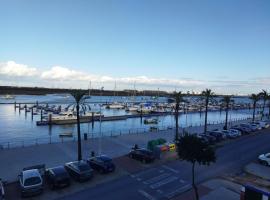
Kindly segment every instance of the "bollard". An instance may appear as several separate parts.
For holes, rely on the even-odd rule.
[[[87,133],[84,133],[84,140],[86,141],[88,138]]]

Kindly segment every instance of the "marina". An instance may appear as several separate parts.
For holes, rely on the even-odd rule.
[[[74,101],[70,95],[54,94],[52,95],[32,95],[20,95],[14,96],[14,99],[6,99],[0,98],[0,110],[1,130],[6,130],[0,133],[0,143],[19,143],[36,140],[40,143],[51,140],[58,139],[60,135],[64,135],[69,132],[70,141],[76,137],[76,119],[74,107]],[[85,101],[86,111],[81,113],[81,132],[93,137],[111,136],[136,132],[144,132],[157,130],[166,130],[175,127],[175,118],[173,110],[173,103],[168,103],[168,98],[164,97],[157,98],[140,96],[136,97],[102,96],[93,96]],[[190,96],[189,98],[190,103],[181,105],[179,115],[179,123],[180,127],[200,126],[204,124],[204,108],[201,103],[197,101],[196,97],[193,103]],[[252,117],[252,110],[249,99],[245,98],[237,98],[235,102],[235,107],[230,109],[229,116],[229,121],[241,119],[246,119]],[[224,108],[219,105],[218,100],[215,100],[216,104],[209,106],[208,120],[209,124],[215,124],[224,122],[225,118],[225,113]],[[108,108],[108,105],[113,105],[115,101],[119,105],[123,105],[123,108]],[[145,108],[151,112],[144,112],[139,108]],[[51,123],[49,123],[49,116],[51,116]],[[257,112],[262,109],[258,108]]]

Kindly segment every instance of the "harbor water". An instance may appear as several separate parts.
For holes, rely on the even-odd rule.
[[[35,141],[38,143],[46,143],[50,140],[55,140],[59,139],[59,134],[68,133],[72,133],[75,137],[77,132],[76,124],[64,125],[40,126],[36,126],[36,121],[40,121],[40,115],[34,115],[32,120],[31,113],[26,113],[24,110],[14,109],[14,101],[19,102],[23,105],[33,103],[37,101],[41,104],[56,104],[64,107],[75,102],[73,98],[67,95],[48,95],[42,96],[18,95],[11,99],[0,98],[0,144],[12,143],[23,144],[27,144],[28,141]],[[98,137],[108,135],[114,135],[125,134],[135,132],[145,132],[149,130],[152,125],[143,124],[144,118],[129,118],[125,120],[113,121],[105,121],[101,123],[97,121],[93,123],[81,123],[81,134],[87,133],[90,137]],[[95,96],[85,102],[90,105],[93,111],[101,111],[102,114],[106,116],[115,116],[132,114],[122,109],[106,109],[105,106],[100,106],[100,102],[104,103],[113,102],[150,102],[154,103],[159,102],[167,102],[167,98],[163,97],[153,99],[152,97],[117,97]],[[181,127],[196,126],[204,124],[204,112],[201,113],[197,112],[193,113],[181,114],[179,117]],[[163,115],[154,118],[158,119],[158,124],[156,126],[164,129],[175,127],[175,120],[173,115]],[[229,121],[251,117],[252,117],[252,109],[245,109],[243,110],[231,110],[229,113]],[[208,113],[208,123],[217,123],[224,122],[225,118],[225,111],[213,111]],[[248,101],[245,97],[237,101]]]

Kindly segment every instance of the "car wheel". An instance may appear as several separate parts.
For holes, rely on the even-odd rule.
[[[268,162],[264,161],[262,161],[262,163],[264,166],[268,166]]]
[[[146,164],[144,163],[146,163],[146,159],[142,159],[142,163]]]

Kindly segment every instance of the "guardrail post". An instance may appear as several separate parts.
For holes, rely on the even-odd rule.
[[[50,138],[49,142],[51,145],[51,135]]]
[[[8,142],[8,150],[10,147],[10,142]]]
[[[36,146],[38,144],[37,140],[39,139],[34,140],[36,141]]]

